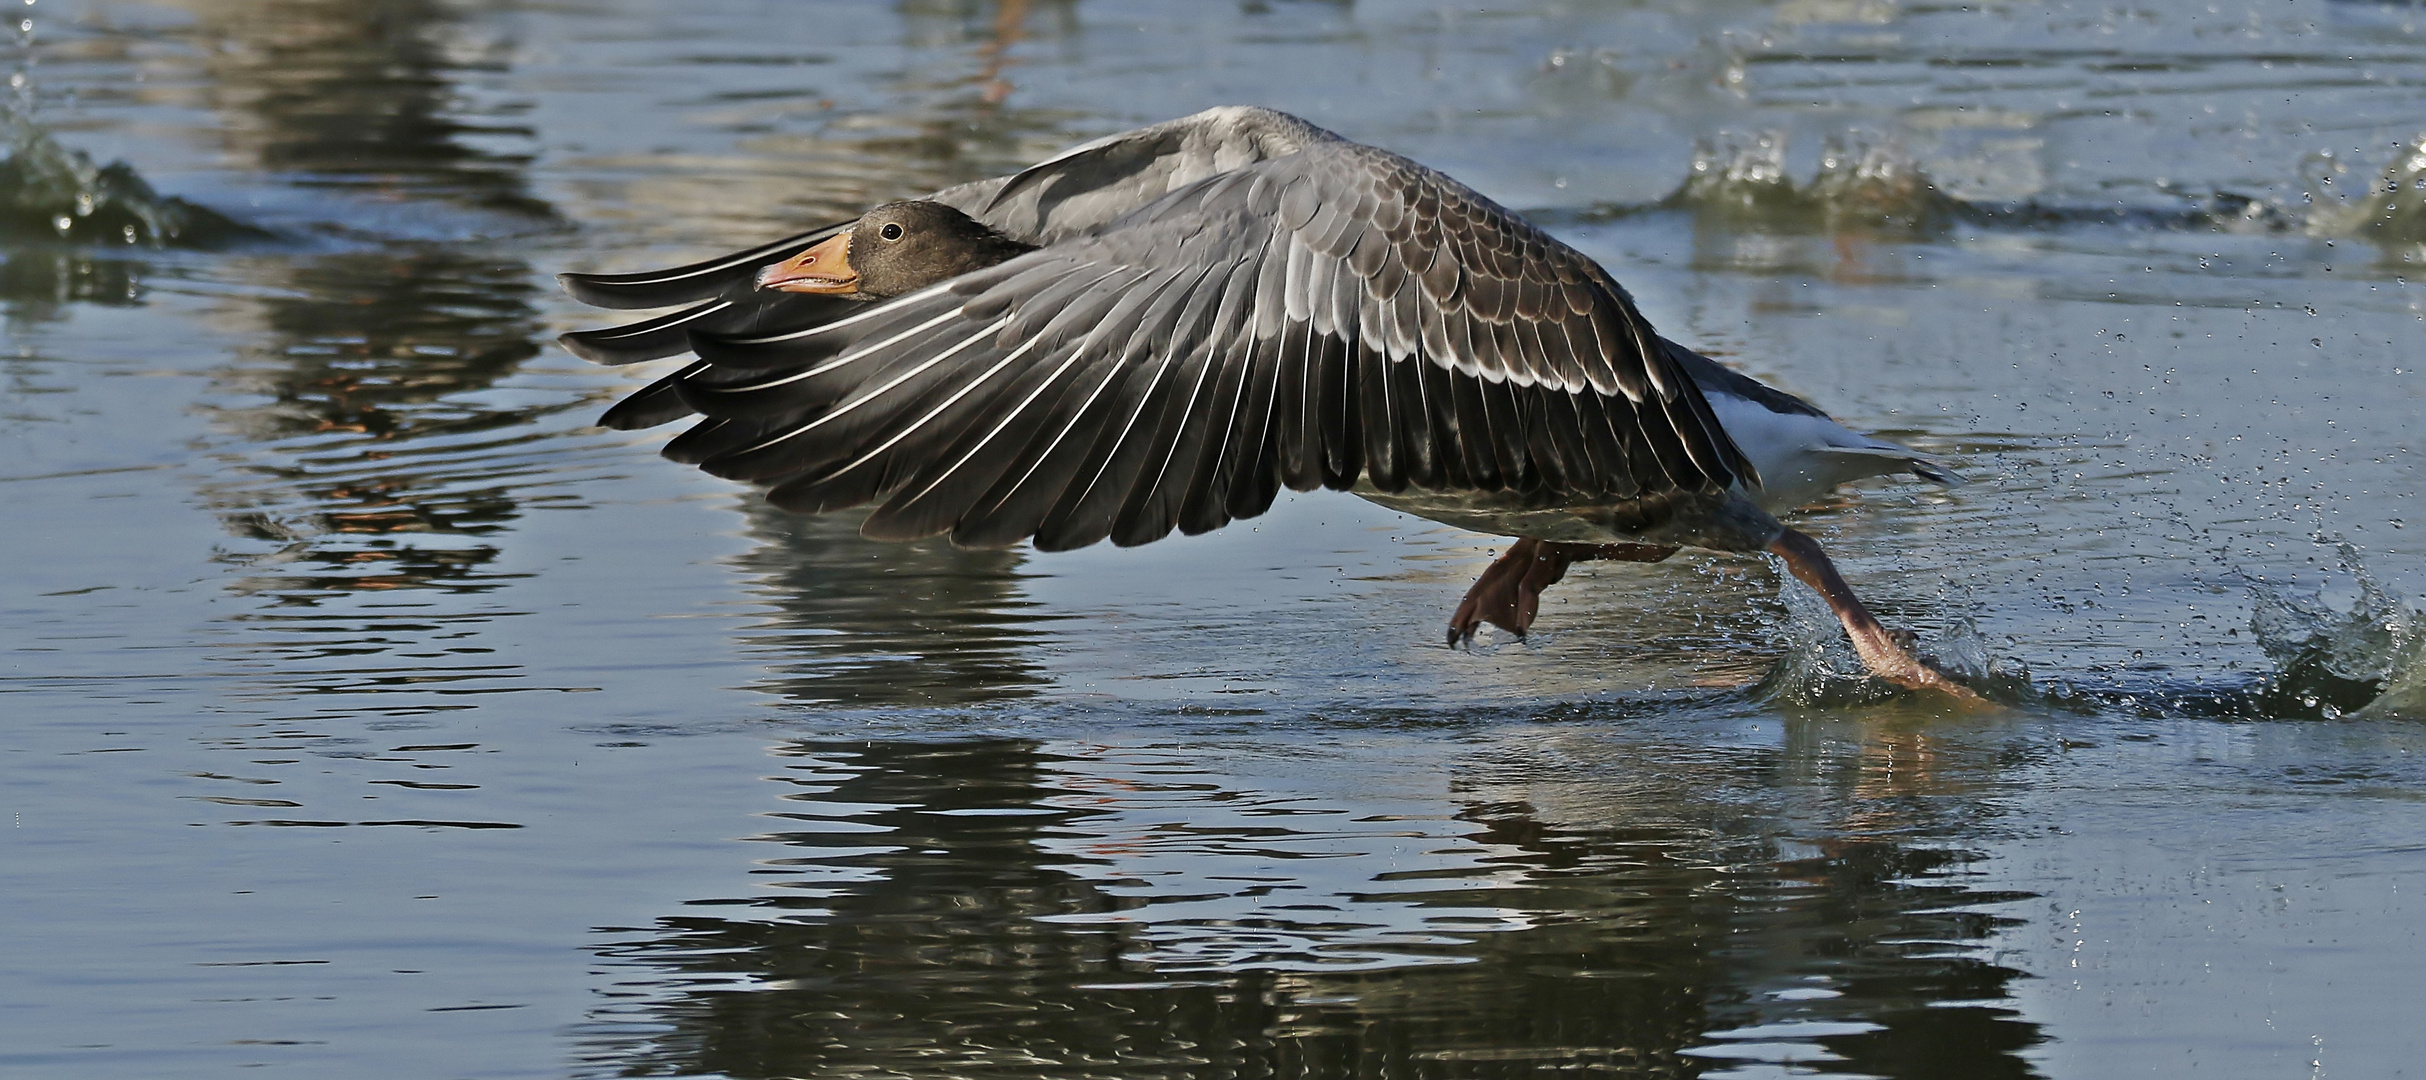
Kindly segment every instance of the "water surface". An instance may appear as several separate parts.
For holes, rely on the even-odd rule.
[[[2426,589],[2414,511],[2426,293],[2426,22],[2404,4],[1931,5],[1880,0],[1713,3],[906,3],[41,0],[19,13],[0,226],[0,792],[0,1071],[29,1076],[1303,1076],[2396,1076],[2416,1071],[2415,972],[2426,966],[2426,676],[2411,600]],[[1823,610],[1765,560],[1715,555],[1576,570],[1529,639],[1442,649],[1441,622],[1499,543],[1322,494],[1206,537],[1047,556],[860,541],[850,519],[792,519],[590,421],[656,372],[590,368],[548,342],[601,319],[555,292],[553,273],[669,265],[1024,163],[1078,140],[1225,102],[1267,104],[1443,167],[1608,264],[1663,330],[1872,429],[1956,460],[1972,483],[1946,491],[1880,481],[1803,517],[1875,605],[2010,705],[1965,715],[1862,685]]]

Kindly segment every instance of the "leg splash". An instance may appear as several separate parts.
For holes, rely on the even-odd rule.
[[[1984,702],[1978,694],[1918,660],[1911,649],[1916,640],[1907,632],[1892,631],[1880,624],[1855,595],[1814,539],[1788,528],[1767,549],[1782,558],[1791,574],[1821,594],[1844,628],[1864,666],[1874,675],[1905,688],[1937,690],[1963,701]]]

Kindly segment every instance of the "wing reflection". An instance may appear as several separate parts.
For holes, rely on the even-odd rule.
[[[2023,898],[1967,887],[1961,870],[1978,855],[1960,844],[1979,776],[1912,766],[1910,737],[1802,740],[1779,750],[1685,748],[1566,733],[1547,762],[1415,762],[1466,774],[1454,803],[1286,791],[1187,743],[1125,748],[1015,740],[787,745],[782,820],[746,894],[705,901],[600,951],[617,961],[618,1004],[596,1014],[584,1056],[593,1071],[620,1075],[1303,1076],[1519,1076],[1554,1068],[1696,1076],[1730,1061],[1788,1061],[1813,1072],[1900,1077],[2032,1075],[2020,1052],[2044,1037],[2003,1003],[2020,972],[1992,960],[1993,905]]]
[[[767,662],[771,673],[757,688],[789,700],[863,708],[961,705],[1026,696],[1048,680],[1029,652],[1041,633],[1033,625],[1058,617],[1018,597],[1020,551],[958,550],[941,541],[895,544],[864,540],[852,516],[807,518],[782,513],[751,499],[751,530],[764,544],[735,561],[758,578],[755,591],[771,603],[775,612],[740,635],[745,646]]]

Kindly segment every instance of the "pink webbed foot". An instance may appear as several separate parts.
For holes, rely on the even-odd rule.
[[[1487,622],[1521,638],[1537,617],[1540,592],[1561,579],[1572,562],[1602,559],[1655,563],[1674,554],[1677,548],[1623,543],[1601,545],[1544,541],[1521,537],[1477,579],[1451,617],[1446,640],[1452,648],[1462,643],[1470,645],[1481,624]]]

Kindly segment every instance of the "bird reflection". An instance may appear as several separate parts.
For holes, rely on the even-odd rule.
[[[1266,796],[1183,751],[1107,755],[1077,744],[993,739],[786,744],[780,810],[745,891],[703,900],[602,947],[630,1001],[598,1011],[583,1054],[594,1069],[625,1075],[1302,1076],[1523,1076],[1551,1068],[1685,1076],[1720,1067],[1730,1032],[1772,1023],[1829,1024],[1797,1038],[1813,1071],[1896,1077],[2032,1075],[2020,1052],[2044,1037],[2001,1005],[2020,973],[1983,955],[1999,920],[1979,908],[2018,897],[1970,890],[1951,874],[1972,856],[1959,846],[1912,836],[1852,836],[1813,826],[1825,843],[1783,841],[1774,785],[1735,785],[1741,755],[1664,760],[1608,785],[1510,769],[1464,789],[1444,837],[1416,842],[1365,806],[1301,799],[1248,814]],[[1837,810],[1897,794],[1863,786],[1859,771],[1789,788]],[[1396,942],[1399,963],[1338,966],[1348,951],[1328,941]],[[1265,942],[1255,962],[1182,962],[1172,957],[1224,955],[1239,940]],[[1749,766],[1791,776],[1807,772],[1792,749]],[[1639,759],[1642,747],[1611,745],[1606,754]]]
[[[770,666],[758,688],[789,701],[863,708],[963,705],[1028,696],[1048,680],[1031,653],[1044,621],[1057,617],[1019,598],[1021,552],[1006,550],[960,550],[938,541],[894,545],[862,539],[848,516],[811,518],[780,513],[753,498],[749,512],[751,531],[763,544],[734,562],[756,578],[755,590],[775,611],[740,635],[742,643]]]
[[[1103,910],[1112,903],[1085,881],[1042,863],[1037,840],[1088,815],[1039,803],[1051,791],[1050,760],[1032,741],[983,740],[952,743],[798,744],[782,751],[799,762],[776,779],[789,788],[782,817],[797,823],[759,838],[776,845],[763,859],[775,888],[756,897],[702,904],[697,911],[665,918],[648,938],[606,950],[627,965],[659,969],[655,978],[750,986],[750,991],[675,995],[629,1018],[651,1026],[652,1034],[629,1042],[609,1029],[585,1056],[620,1075],[713,1074],[748,1077],[842,1073],[892,1064],[935,1076],[1020,1059],[1027,1048],[1077,1035],[1096,1053],[1115,1054],[1133,1018],[1075,1008],[1089,995],[1068,980],[1116,971],[1120,944],[1111,934],[1071,932],[1038,917]],[[1009,1017],[1030,1012],[1050,1026],[1030,1034]]]
[[[986,105],[999,106],[1008,98],[1014,87],[1004,76],[1005,68],[1012,62],[1008,51],[1024,36],[1029,0],[1001,0],[995,17],[992,40],[979,49],[984,65],[977,79],[980,88],[980,98]]]

